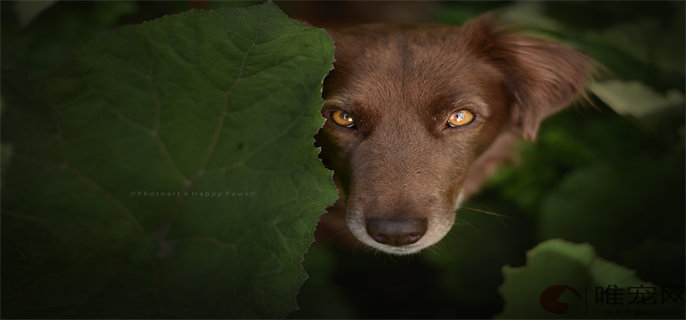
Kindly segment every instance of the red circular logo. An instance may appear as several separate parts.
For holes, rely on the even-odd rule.
[[[566,314],[569,308],[568,303],[559,301],[560,297],[568,290],[573,293],[579,298],[581,298],[580,294],[573,288],[569,286],[565,285],[555,285],[547,288],[541,292],[540,297],[540,304],[543,308],[549,312],[556,314]]]

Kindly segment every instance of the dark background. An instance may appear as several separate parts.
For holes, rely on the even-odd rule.
[[[521,143],[515,160],[503,166],[488,183],[481,194],[467,203],[458,213],[458,223],[442,242],[419,255],[400,257],[315,243],[305,256],[304,266],[311,278],[303,285],[298,300],[302,310],[290,314],[291,318],[353,317],[428,318],[491,317],[501,312],[504,302],[496,290],[503,282],[501,268],[506,265],[521,266],[526,263],[525,253],[541,241],[556,238],[593,245],[601,257],[637,271],[637,277],[661,286],[684,285],[684,279],[684,67],[684,2],[673,2],[362,2],[348,3],[276,2],[290,16],[308,21],[315,25],[340,26],[366,22],[390,21],[458,24],[489,10],[502,10],[506,19],[530,25],[537,34],[563,42],[589,55],[607,67],[600,81],[620,80],[619,96],[637,93],[630,84],[637,84],[655,94],[639,94],[643,108],[640,112],[622,110],[591,94],[592,103],[579,103],[545,121],[536,143]],[[176,1],[172,2],[119,1],[115,2],[56,2],[32,18],[27,13],[41,4],[16,6],[16,2],[2,1],[2,67],[6,70],[20,70],[37,76],[66,61],[92,39],[122,25],[137,23],[194,8],[207,9],[230,5],[248,5],[253,2]],[[481,211],[507,216],[502,218]],[[669,100],[670,95],[682,98]]]

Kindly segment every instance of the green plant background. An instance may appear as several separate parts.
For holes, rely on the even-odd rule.
[[[554,317],[530,302],[538,298],[540,286],[563,284],[582,290],[598,286],[639,284],[684,287],[684,200],[684,2],[446,2],[426,21],[455,24],[492,9],[502,9],[506,20],[528,24],[530,33],[559,41],[587,53],[608,68],[591,87],[593,106],[580,103],[546,120],[535,143],[522,142],[518,147],[518,158],[502,167],[490,180],[481,193],[458,212],[458,223],[441,243],[417,256],[397,257],[314,244],[304,256],[304,267],[309,277],[296,296],[300,310],[287,314],[292,318],[335,318],[356,317],[433,318],[532,317]],[[126,1],[83,3],[56,2],[30,19],[36,8],[15,8],[14,2],[2,2],[2,66],[4,71],[23,72],[39,78],[72,58],[84,45],[122,25],[144,21],[188,10],[192,2],[140,2]],[[28,271],[8,269],[6,215],[3,211],[3,313],[13,274],[20,275]],[[631,314],[635,310],[625,306],[620,317],[684,317],[683,302],[648,314]],[[13,148],[3,144],[3,204],[20,201],[8,188],[7,164]],[[6,111],[12,107],[3,85],[3,142],[6,135]],[[112,309],[116,296],[102,298],[99,311]],[[207,7],[242,6],[250,3],[207,2]],[[282,316],[288,311],[264,310],[263,316]],[[122,315],[142,316],[139,309],[120,310]],[[189,264],[179,271],[203,272]],[[121,275],[131,282],[137,281],[134,273]],[[485,210],[507,216],[501,218],[481,212]],[[600,310],[590,316],[609,317]],[[154,312],[143,316],[165,316]],[[589,313],[575,313],[579,318]]]

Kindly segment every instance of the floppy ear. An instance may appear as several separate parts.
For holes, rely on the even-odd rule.
[[[498,49],[503,55],[504,69],[507,83],[511,90],[514,98],[513,113],[514,124],[521,129],[522,134],[526,139],[533,140],[543,119],[565,107],[580,96],[585,96],[584,88],[589,75],[590,58],[578,52],[558,44],[549,41],[513,34],[503,34],[498,44]]]
[[[514,103],[512,113],[514,125],[519,128],[526,139],[533,140],[543,119],[565,107],[579,96],[585,96],[584,88],[588,78],[592,60],[579,52],[550,41],[525,36],[514,33],[512,28],[499,27],[497,14],[487,13],[464,24],[461,29],[463,43],[472,51],[486,56],[503,74]]]

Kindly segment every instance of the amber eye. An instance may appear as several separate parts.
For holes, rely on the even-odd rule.
[[[461,109],[451,114],[447,122],[448,126],[453,127],[457,127],[466,125],[472,122],[475,118],[474,114],[470,111],[466,109]]]
[[[342,110],[337,110],[332,113],[332,117],[331,117],[334,123],[341,126],[346,127],[351,127],[355,125],[355,122],[352,116],[348,113]]]

